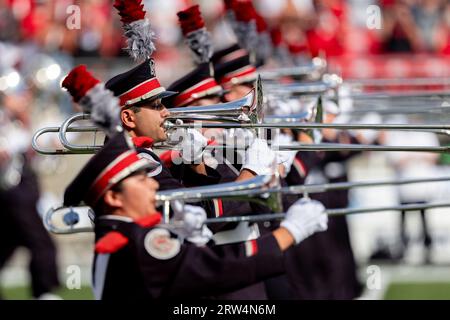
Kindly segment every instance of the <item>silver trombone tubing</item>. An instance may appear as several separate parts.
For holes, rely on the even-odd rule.
[[[281,96],[289,95],[293,96],[298,95],[319,95],[324,94],[328,91],[336,88],[328,83],[322,82],[313,82],[309,83],[305,83],[284,85],[269,86],[267,84],[266,89],[271,95],[276,96],[282,95]]]
[[[443,208],[450,207],[450,202],[444,202],[442,203],[414,204],[404,205],[385,206],[375,207],[348,208],[338,209],[328,209],[324,212],[329,216],[342,216],[346,215],[370,213],[389,211],[414,211],[428,209]],[[240,222],[260,222],[267,221],[280,220],[285,219],[286,213],[276,213],[272,214],[263,214],[247,216],[238,216],[228,217],[212,218],[206,219],[205,224]]]
[[[309,185],[298,185],[287,187],[271,187],[265,183],[271,180],[267,177],[262,178],[260,176],[257,180],[246,184],[253,187],[246,189],[244,184],[225,184],[225,189],[214,186],[194,188],[196,190],[186,189],[188,193],[180,189],[161,191],[157,193],[157,197],[158,201],[165,200],[169,202],[175,200],[199,200],[203,197],[216,198],[239,198],[248,200],[252,197],[258,197],[272,193],[280,194],[308,194],[324,192],[331,190],[338,190],[365,187],[374,187],[390,185],[400,185],[417,183],[450,181],[450,177],[419,179],[387,180],[358,182],[333,183]],[[74,208],[60,208],[49,210],[44,217],[44,223],[47,229],[53,233],[60,234],[67,234],[83,232],[89,232],[93,230],[92,218],[94,214],[90,208],[84,207],[78,207]],[[60,226],[54,225],[55,222],[64,225]],[[271,214],[271,218],[277,214]]]
[[[446,98],[450,97],[450,91],[446,90],[447,91],[423,91],[401,92],[390,92],[382,91],[384,92],[364,93],[356,93],[348,95],[342,95],[337,98],[341,99],[346,98],[350,98],[356,100],[363,100],[386,99],[404,99],[406,98],[411,99],[428,98],[426,99],[435,98]]]
[[[438,146],[434,147],[424,146],[393,146],[375,145],[353,144],[327,143],[315,143],[309,144],[297,143],[293,143],[289,145],[271,145],[272,149],[278,151],[303,151],[308,152],[325,151],[329,152],[336,151],[365,151],[388,152],[415,152],[438,153],[446,153],[450,152],[450,146]],[[204,148],[207,150],[217,149],[222,150],[228,149],[237,150],[246,150],[243,148],[239,148],[239,145],[209,145]],[[182,150],[176,145],[159,144],[161,145],[154,145],[154,149],[169,149],[178,151]]]
[[[266,206],[274,212],[281,212],[283,209],[281,199],[281,195],[277,193],[266,194],[264,190],[279,186],[279,180],[278,175],[267,175],[265,176],[257,176],[251,179],[239,182],[233,182],[218,184],[213,186],[186,188],[162,191],[156,193],[156,199],[159,204],[163,206],[164,216],[164,221],[169,221],[169,208],[170,202],[175,200],[193,202],[219,198],[226,199],[231,199],[237,201],[249,201]],[[252,190],[254,196],[250,197],[245,193]]]
[[[442,124],[336,124],[314,123],[298,123],[287,122],[283,123],[261,123],[257,124],[251,123],[231,124],[223,123],[202,123],[200,128],[212,128],[231,129],[235,128],[254,129],[264,128],[267,129],[297,129],[301,130],[310,129],[326,129],[349,130],[383,130],[404,131],[437,130],[443,130],[447,131],[450,130],[450,125]],[[167,130],[179,128],[196,128],[200,127],[199,124],[174,124],[166,121],[165,126]]]
[[[92,153],[93,151],[93,146],[87,145],[75,145],[71,143],[68,139],[66,135],[69,129],[74,130],[77,128],[75,127],[70,127],[71,124],[77,121],[90,120],[90,114],[84,113],[79,113],[70,117],[63,122],[60,128],[59,133],[59,138],[62,145],[69,150],[79,154]],[[96,132],[100,132],[99,128]],[[82,128],[81,126],[78,128]]]
[[[450,79],[445,77],[430,77],[428,78],[394,78],[362,79],[345,79],[345,83],[356,86],[372,86],[374,87],[379,86],[383,87],[384,86],[429,86],[444,85],[442,86],[450,85]]]
[[[207,106],[189,106],[178,108],[171,108],[167,120],[199,120],[220,121],[241,122],[258,123],[263,121],[263,92],[261,79],[259,77],[255,86],[247,95],[240,99],[230,102]]]
[[[177,108],[170,108],[170,114],[167,119],[170,120],[186,120],[184,119],[193,120],[229,121],[234,122],[256,122],[258,121],[262,111],[257,109],[262,106],[256,104],[255,88],[251,92],[244,97],[238,100],[209,106],[189,106]]]
[[[262,80],[267,81],[272,81],[277,80],[282,77],[309,76],[313,73],[323,72],[326,70],[327,64],[326,60],[318,57],[312,59],[310,63],[303,65],[296,66],[290,67],[282,67],[280,68],[263,70],[259,71],[260,77],[261,75]]]
[[[60,127],[47,127],[37,130],[32,138],[32,148],[37,152],[44,155],[54,155],[77,154],[90,154],[94,152],[100,148],[91,148],[89,149],[85,148],[85,150],[81,152],[74,152],[65,148],[61,149],[49,149],[41,148],[38,143],[38,138],[44,134],[51,133],[60,133]],[[73,127],[67,128],[66,132],[102,132],[99,128],[95,126],[81,126],[79,127]]]
[[[418,152],[441,153],[445,153],[450,152],[450,146],[429,147],[427,146],[393,146],[371,145],[344,144],[330,143],[307,144],[295,143],[290,145],[273,145],[272,147],[279,151],[303,151],[307,152],[326,151],[366,151],[389,152]],[[102,146],[80,146],[79,150],[57,149],[49,150],[40,148],[35,141],[33,143],[33,149],[37,152],[44,155],[72,155],[93,154],[99,150]],[[206,150],[219,149],[227,149],[240,150],[237,146],[217,145],[210,145],[205,148]],[[162,145],[154,145],[153,149],[172,150],[179,150],[176,145],[160,144]],[[59,127],[43,128],[41,131],[50,132],[58,132]],[[68,133],[73,129],[70,127]]]
[[[450,176],[448,177],[427,178],[415,179],[407,179],[385,180],[372,181],[354,182],[328,183],[322,184],[298,185],[276,188],[270,188],[264,191],[265,194],[276,193],[291,195],[297,195],[302,194],[307,195],[317,193],[323,193],[328,191],[341,190],[347,190],[359,188],[366,188],[386,186],[398,186],[403,185],[424,183],[443,182],[450,182]],[[261,195],[252,190],[244,190],[240,191],[235,191],[234,196],[242,196],[246,195],[248,197]],[[216,197],[220,197],[218,193]]]

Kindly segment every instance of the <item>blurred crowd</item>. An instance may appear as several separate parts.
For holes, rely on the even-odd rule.
[[[450,2],[446,0],[308,0],[259,0],[254,2],[260,12],[267,20],[271,27],[279,25],[292,51],[315,56],[322,52],[329,56],[340,56],[346,54],[375,54],[399,52],[450,54]],[[120,23],[111,5],[111,0],[0,0],[0,41],[31,42],[48,51],[61,50],[75,56],[97,56],[112,57],[122,55],[124,45],[120,30]],[[175,13],[191,3],[199,3],[203,7],[207,26],[221,42],[232,34],[220,18],[223,13],[223,5],[221,0],[145,0],[145,6],[150,9],[148,14],[158,34],[159,55],[175,54],[174,50],[183,40],[178,27]],[[373,29],[367,27],[370,21],[375,22]],[[75,26],[79,21],[79,29]]]

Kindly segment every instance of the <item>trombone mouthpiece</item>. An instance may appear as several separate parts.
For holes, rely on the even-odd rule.
[[[173,129],[177,127],[176,126],[175,124],[171,122],[166,120],[163,125],[165,131],[168,131]]]

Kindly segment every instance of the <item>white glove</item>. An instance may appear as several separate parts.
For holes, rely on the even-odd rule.
[[[209,229],[204,223],[207,218],[206,212],[203,208],[196,206],[188,205],[184,205],[179,201],[175,201],[171,204],[174,211],[174,215],[173,219],[176,221],[181,222],[183,226],[177,230],[177,233],[184,237],[190,242],[200,246],[204,245],[210,241],[213,235]]]
[[[231,129],[227,130],[227,143],[229,142],[233,144],[237,144],[234,146],[238,149],[244,149],[244,150],[250,146],[254,141],[256,138],[256,134],[254,130],[239,128],[235,128],[237,129]]]
[[[328,217],[325,211],[325,207],[319,201],[302,198],[294,203],[288,210],[285,219],[281,222],[281,226],[287,229],[291,233],[295,240],[296,244],[297,244],[309,237],[314,233],[327,230],[328,226]]]
[[[243,165],[241,171],[245,169],[249,170],[253,172],[257,175],[269,175],[273,173],[273,165],[276,160],[275,152],[270,149],[267,143],[267,141],[259,138],[254,140],[254,141],[246,151],[245,154],[245,160]]]
[[[329,100],[325,100],[324,103],[324,109],[325,113],[336,115],[338,115],[340,114],[340,110],[338,106],[335,102]]]
[[[290,172],[292,164],[293,164],[297,151],[275,151],[277,160],[277,164],[282,164],[285,170],[285,175],[286,175]],[[292,144],[293,140],[292,136],[283,133],[279,133],[273,140],[273,144],[276,145],[288,145]]]
[[[273,102],[271,105],[273,109],[272,108],[272,113],[277,116],[287,116],[291,114],[292,114],[292,108],[289,102],[288,101],[284,101],[280,99],[278,100]]]
[[[378,139],[379,135],[379,131],[375,130],[350,130],[350,134],[357,138],[361,139],[360,143],[367,144],[373,144]],[[380,115],[376,113],[372,112],[368,113],[356,122],[356,124],[380,124],[382,123],[382,119]]]
[[[179,129],[174,132],[170,137],[170,142],[176,143],[178,142],[177,146],[180,147],[180,153],[184,162],[189,163],[199,162],[202,157],[204,150],[207,145],[208,140],[197,130],[189,128],[190,129]]]

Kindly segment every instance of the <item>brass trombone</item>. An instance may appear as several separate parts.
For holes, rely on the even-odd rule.
[[[317,78],[321,77],[327,68],[327,62],[324,58],[318,57],[314,57],[310,62],[303,65],[296,66],[290,67],[284,67],[258,71],[263,81],[277,81],[281,78],[285,77],[306,78]]]
[[[189,123],[177,124],[170,122],[166,122],[165,126],[168,131],[178,128],[212,128],[231,129],[235,128],[254,129],[286,129],[309,130],[313,129],[362,130],[382,130],[405,131],[421,131],[447,135],[450,134],[450,125],[442,124],[423,124],[419,125],[413,124],[335,124],[313,123],[280,122],[276,123],[210,123],[206,122],[198,123]],[[47,155],[82,154],[90,154],[94,153],[101,148],[101,145],[77,145],[70,143],[66,135],[67,132],[90,132],[95,133],[100,132],[99,128],[92,126],[87,126],[69,127],[72,123],[78,120],[84,120],[88,119],[89,115],[83,114],[77,114],[66,120],[61,128],[55,127],[43,128],[35,133],[32,140],[32,148],[39,153]],[[308,144],[293,143],[289,145],[283,145],[273,146],[274,149],[281,151],[390,151],[435,152],[442,153],[449,152],[450,147],[444,146],[437,147],[417,146],[389,146],[367,145],[340,144],[330,143]],[[39,146],[38,140],[41,135],[47,133],[56,133],[59,132],[60,139],[65,149],[48,150]],[[172,149],[176,146],[166,145],[159,146],[155,144],[155,148],[166,149]],[[227,146],[209,146],[207,148],[217,149],[227,148]],[[237,146],[228,146],[231,149]]]
[[[345,80],[345,83],[355,87],[386,87],[390,86],[401,87],[407,86],[408,87],[413,87],[446,86],[450,86],[450,80],[445,77],[427,77],[425,78],[389,78],[353,79],[349,79]]]
[[[450,202],[443,202],[441,203],[415,204],[373,207],[348,208],[338,209],[326,209],[325,212],[328,216],[340,216],[358,214],[392,211],[414,211],[428,209],[450,207]],[[224,217],[206,219],[205,224],[226,223],[251,222],[271,221],[284,219],[287,213],[275,213],[273,214],[265,214],[246,216]]]
[[[56,155],[79,154],[91,154],[96,152],[102,146],[93,146],[79,147],[85,150],[83,152],[75,152],[70,150],[66,148],[56,149],[48,149],[44,148],[39,145],[38,140],[42,135],[50,133],[60,133],[62,127],[44,127],[35,132],[32,138],[32,148],[37,152],[43,155]],[[74,132],[81,133],[85,132],[94,133],[102,132],[102,130],[96,126],[89,126],[68,127],[65,132]]]
[[[170,206],[170,202],[177,200],[185,202],[194,202],[219,198],[224,199],[231,199],[237,201],[250,201],[267,207],[273,212],[281,212],[283,208],[281,200],[281,194],[278,192],[265,193],[265,190],[280,189],[280,183],[278,174],[264,176],[257,176],[251,179],[239,182],[233,182],[225,183],[209,186],[189,188],[185,188],[163,191],[158,192],[156,198],[159,204],[163,206],[164,221],[169,221]],[[244,193],[251,192],[251,198]]]
[[[258,87],[256,87],[244,97],[235,101],[207,106],[190,106],[170,109],[170,114],[167,119],[168,121],[173,120],[206,121],[239,122],[237,123],[259,123],[263,121],[263,101],[258,99]]]
[[[259,177],[238,183],[234,182],[211,186],[161,191],[157,193],[157,199],[166,209],[171,201],[178,200],[192,202],[215,198],[230,199],[256,202],[267,206],[275,212],[280,209],[278,195],[283,194],[302,194],[306,196],[310,194],[338,190],[396,185],[402,185],[433,182],[450,182],[450,177],[446,177],[419,179],[387,180],[358,182],[333,183],[305,185],[282,187],[276,184],[276,177],[272,176]],[[50,209],[44,217],[44,225],[50,232],[58,234],[66,234],[93,231],[94,212],[88,207],[62,207],[55,209]],[[413,210],[430,208],[449,207],[450,203],[442,203],[434,204],[428,204],[401,206],[387,206],[367,208],[351,208],[326,210],[329,215],[338,215],[398,210]],[[208,223],[252,221],[264,221],[283,218],[285,214],[273,213],[247,217],[243,216],[208,219]],[[164,221],[168,221],[167,215]]]
[[[236,128],[253,129],[286,129],[309,130],[313,129],[366,130],[381,130],[424,131],[447,135],[450,131],[450,125],[434,124],[413,125],[409,124],[334,124],[312,123],[278,122],[274,121],[269,123],[263,121],[263,94],[261,80],[258,79],[256,87],[245,97],[239,100],[222,105],[215,105],[207,107],[193,107],[177,108],[169,120],[181,118],[192,120],[199,119],[205,120],[200,123],[173,123],[169,121],[165,121],[165,130],[170,131],[179,128],[213,128],[232,129]],[[60,141],[67,150],[55,150],[53,153],[38,146],[37,140],[41,134],[58,131],[55,127],[43,129],[37,132],[33,137],[32,146],[38,152],[44,154],[86,154],[93,153],[101,147],[93,145],[75,145],[69,142],[66,135],[70,128],[72,132],[89,132],[89,128],[95,133],[99,131],[94,127],[71,127],[75,121],[90,119],[88,114],[77,114],[66,120],[59,131]],[[448,147],[409,147],[361,146],[328,144],[313,145],[298,145],[279,146],[278,150],[287,150],[326,151],[352,150],[361,151],[412,151],[435,152],[448,152]],[[320,122],[322,110],[320,97],[316,107],[316,121]],[[172,148],[166,145],[162,148]]]
[[[200,201],[220,198],[238,201],[250,201],[267,207],[273,212],[282,212],[281,194],[273,192],[266,194],[263,190],[276,189],[280,188],[278,173],[273,175],[261,176],[257,176],[246,181],[225,183],[209,186],[161,191],[156,194],[156,198],[158,205],[163,207],[163,215],[165,224],[169,222],[170,206],[171,201],[177,200],[192,203]],[[45,215],[43,220],[46,228],[50,231],[57,234],[65,234],[92,231],[94,216],[93,210],[88,207],[84,206],[82,207],[61,207],[54,209],[50,209]],[[253,196],[250,197],[240,193],[246,191],[252,191]]]

